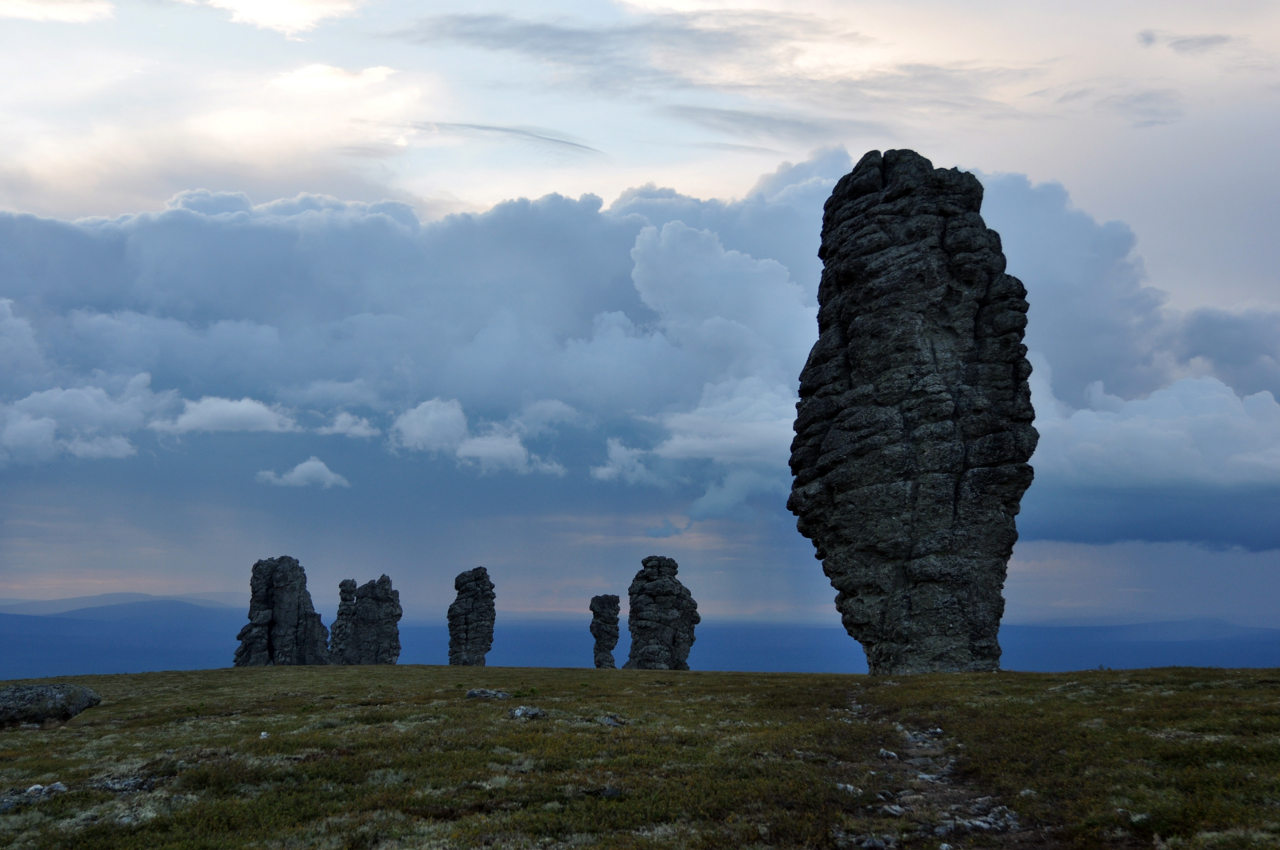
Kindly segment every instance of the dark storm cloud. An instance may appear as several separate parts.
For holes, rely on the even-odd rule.
[[[236,462],[255,493],[382,496],[367,471],[408,465],[454,481],[458,510],[475,501],[519,513],[510,481],[549,511],[587,486],[598,510],[624,513],[646,499],[648,515],[634,539],[654,529],[692,547],[711,518],[774,516],[785,499],[796,377],[813,339],[821,205],[851,161],[843,150],[830,150],[762,177],[738,202],[703,200],[651,185],[627,191],[608,210],[593,196],[511,201],[487,211],[422,223],[408,207],[301,196],[257,205],[236,192],[187,191],[160,212],[69,222],[0,213],[0,461],[10,467],[74,461],[126,464],[205,451]],[[1024,534],[1073,540],[1180,539],[1259,548],[1272,545],[1252,521],[1280,488],[1280,407],[1275,402],[1278,316],[1265,312],[1170,311],[1144,272],[1130,228],[1076,211],[1063,187],[998,175],[985,178],[987,222],[1001,233],[1010,268],[1029,287],[1034,399],[1041,435]],[[1204,521],[1189,522],[1185,507],[1200,497]]]

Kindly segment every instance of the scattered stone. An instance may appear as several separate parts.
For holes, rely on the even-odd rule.
[[[510,710],[508,714],[510,718],[515,719],[530,720],[547,717],[546,711],[538,707],[521,705]]]
[[[332,628],[329,652],[331,663],[350,665],[375,664],[396,664],[401,650],[398,627],[402,614],[398,591],[392,588],[391,579],[385,574],[375,581],[371,580],[357,588],[354,580],[348,579],[340,582],[340,605]]]
[[[450,636],[449,661],[450,665],[485,666],[485,656],[491,647],[496,613],[494,586],[483,566],[459,574],[455,579],[456,599],[448,608],[448,623]]]
[[[695,639],[694,628],[700,621],[696,604],[687,588],[676,578],[678,564],[673,558],[650,556],[642,559],[642,568],[636,575],[629,588],[630,613],[628,622],[631,639],[629,659],[623,667],[630,669],[688,670],[687,657]]]
[[[1028,462],[1037,442],[1027,378],[1031,370],[1022,341],[1027,309],[1024,286],[1006,273],[999,237],[979,216],[983,188],[972,174],[938,168],[911,150],[871,151],[836,186],[825,207],[820,256],[825,263],[819,291],[818,338],[802,371],[790,464],[795,479],[788,505],[837,592],[836,604],[847,632],[864,645],[871,674],[995,670],[1000,657],[997,633],[1004,606],[1001,592],[1016,533],[1015,516],[1033,474]]]
[[[593,652],[595,668],[612,669],[616,667],[613,651],[617,644],[620,636],[619,623],[620,601],[616,594],[592,596],[589,606],[592,616],[590,631],[595,640]]]
[[[256,561],[252,569],[249,620],[236,637],[241,642],[234,655],[234,666],[299,665],[328,664],[328,632],[315,610],[307,588],[305,571],[296,559],[287,556]]]
[[[465,697],[468,699],[493,699],[504,700],[512,698],[510,694],[502,691],[483,688],[475,688],[467,691]]]
[[[859,788],[850,784],[842,783],[837,783],[835,787],[839,790],[854,795],[858,795],[862,793],[862,789]]]
[[[14,685],[0,689],[0,728],[16,725],[38,727],[48,721],[66,721],[88,708],[101,704],[101,698],[96,692],[84,686],[67,683],[55,683],[35,685]]]

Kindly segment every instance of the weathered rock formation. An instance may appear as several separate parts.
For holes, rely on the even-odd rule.
[[[642,560],[642,568],[636,575],[628,590],[630,611],[628,623],[631,639],[629,659],[623,667],[631,669],[688,670],[687,657],[695,640],[694,628],[700,621],[696,604],[689,591],[676,577],[678,565],[673,559],[650,555]]]
[[[236,637],[241,642],[234,655],[234,666],[293,665],[328,664],[327,640],[328,632],[314,608],[306,584],[305,572],[297,560],[287,556],[256,561],[252,569],[249,620]]]
[[[399,640],[398,623],[402,615],[398,591],[393,589],[391,579],[384,574],[376,581],[371,580],[357,588],[355,581],[350,579],[340,582],[340,604],[331,631],[329,650],[330,662],[334,664],[395,664],[402,649]]]
[[[620,637],[619,624],[620,601],[618,596],[610,594],[593,596],[589,605],[592,616],[590,631],[595,641],[593,651],[595,668],[616,668],[613,652]]]
[[[456,665],[485,666],[485,656],[492,645],[495,616],[495,599],[494,586],[483,566],[459,574],[455,579],[456,599],[448,608],[448,622],[450,638],[449,651],[449,664]]]
[[[1000,661],[997,633],[1004,606],[1001,590],[1016,537],[1015,516],[1033,473],[1027,462],[1037,443],[1027,379],[1031,370],[1022,341],[1028,307],[1022,283],[1006,274],[999,236],[979,216],[983,189],[975,177],[955,169],[937,169],[913,151],[870,152],[836,186],[825,207],[820,256],[825,262],[819,291],[818,338],[802,371],[790,466],[795,477],[789,505],[837,592],[836,604],[848,633],[863,644],[872,673],[994,670]]]
[[[102,698],[94,691],[84,686],[67,683],[54,683],[35,685],[14,685],[0,689],[0,728],[26,723],[41,724],[47,721],[65,721],[90,707],[100,704]]]

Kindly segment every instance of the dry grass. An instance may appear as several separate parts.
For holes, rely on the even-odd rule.
[[[98,690],[104,701],[60,728],[0,730],[1,845],[16,848],[111,848],[726,847],[857,847],[872,839],[898,847],[1081,847],[1256,848],[1280,846],[1280,675],[1273,671],[1166,670],[1118,673],[956,675],[883,678],[858,676],[402,666],[236,669],[72,678]],[[1016,813],[998,832],[963,824],[967,816],[1004,810]],[[21,793],[30,785],[59,781],[69,790],[34,800]],[[475,686],[508,691],[507,701],[465,699]],[[541,707],[546,717],[513,720],[508,712],[519,704]]]

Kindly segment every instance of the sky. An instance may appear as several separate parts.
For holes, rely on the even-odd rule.
[[[496,581],[500,617],[581,616],[594,593],[622,594],[646,554],[675,556],[705,618],[838,623],[831,589],[785,507],[797,375],[815,338],[821,204],[865,150],[905,147],[980,176],[984,210],[1031,302],[1027,336],[1040,441],[1006,588],[1008,622],[1141,621],[1201,617],[1280,627],[1280,168],[1280,5],[1268,2],[1079,4],[708,0],[408,4],[363,0],[0,0],[0,249],[0,599],[53,598],[122,591],[243,594],[255,559],[290,553],[305,565],[318,609],[333,610],[339,580],[392,576],[409,621],[443,618],[457,573],[483,563]]]

